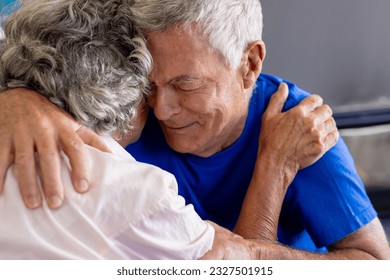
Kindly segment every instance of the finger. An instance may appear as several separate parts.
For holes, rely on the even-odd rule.
[[[36,172],[34,149],[33,144],[31,139],[29,140],[21,138],[16,141],[15,146],[15,160],[14,164],[15,176],[19,186],[22,197],[26,206],[32,209],[41,206],[42,202],[41,194],[39,188],[37,179]]]
[[[64,189],[62,181],[61,172],[61,161],[59,151],[54,139],[51,137],[45,137],[40,141],[36,141],[38,157],[39,161],[39,172],[45,197],[48,205],[51,208],[57,208],[61,206],[63,202],[64,198]]]
[[[327,134],[323,141],[323,154],[325,154],[327,152],[337,144],[339,137],[339,133],[337,130]]]
[[[3,140],[0,144],[0,194],[3,192],[5,180],[6,175],[9,168],[12,164],[13,160],[13,155],[11,152],[12,148],[11,143],[6,144]]]
[[[271,97],[269,104],[267,108],[266,113],[271,117],[282,112],[283,107],[287,99],[288,95],[288,85],[285,83],[281,83],[278,88],[278,89]]]
[[[76,131],[84,143],[97,149],[103,152],[112,153],[112,152],[105,143],[100,136],[91,130],[83,126]]]
[[[327,104],[324,104],[316,108],[315,109],[312,113],[315,118],[314,119],[314,125],[316,125],[318,126],[327,121],[333,119],[332,114],[333,116],[333,113],[331,109]]]
[[[305,98],[295,107],[293,108],[297,108],[299,107],[310,112],[315,110],[315,109],[319,107],[323,104],[323,100],[319,95],[313,94],[314,95],[310,95]]]
[[[339,132],[337,128],[335,120],[332,118],[325,123],[326,128],[328,131],[328,132],[324,137],[324,142],[325,148],[327,151],[333,147],[338,142],[339,138]]]
[[[83,141],[75,131],[69,130],[61,134],[60,139],[60,143],[64,153],[68,156],[71,167],[71,177],[73,185],[75,190],[81,193],[88,191],[89,187],[90,174],[89,173],[89,158],[88,158],[85,145]]]
[[[311,131],[312,138],[310,148],[311,146],[311,155],[316,155],[321,156],[324,154],[337,143],[338,137],[338,131],[333,118],[331,118],[324,123],[316,129]]]

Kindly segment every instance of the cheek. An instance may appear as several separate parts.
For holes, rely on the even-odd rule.
[[[187,109],[195,113],[201,118],[203,123],[214,126],[217,124],[224,122],[225,118],[230,114],[230,110],[234,107],[233,101],[229,99],[230,94],[228,92],[227,95],[221,94],[222,93],[215,88],[214,90],[195,95],[188,97],[186,104]]]
[[[190,112],[194,115],[195,115],[199,118],[205,121],[208,119],[213,117],[218,108],[215,98],[211,97],[210,99],[210,95],[205,94],[201,95],[197,94],[197,95],[190,96],[183,101],[184,107]]]
[[[187,95],[182,95],[180,99],[180,105],[184,110],[192,115],[197,117],[199,119],[204,119],[212,113],[213,103],[211,99],[208,94],[189,94]]]
[[[220,106],[215,106],[215,103],[213,107],[208,107],[208,110],[203,112],[202,117],[202,123],[203,127],[207,129],[206,133],[208,133],[212,131],[217,133],[223,129],[226,125],[228,125],[230,113],[227,107],[219,105]]]
[[[155,104],[155,99],[156,101],[155,94],[152,94],[146,98],[146,102],[147,104],[150,108],[154,108]]]

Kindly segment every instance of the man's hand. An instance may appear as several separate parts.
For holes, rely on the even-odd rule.
[[[226,229],[210,221],[207,221],[215,228],[215,232],[213,244],[212,249],[199,259],[204,260],[232,260],[245,259],[249,260],[258,258],[255,254],[251,249],[250,242]]]
[[[60,173],[60,157],[59,150],[63,150],[69,158],[72,170],[72,180],[75,190],[81,192],[86,192],[89,187],[88,160],[85,154],[84,142],[104,152],[110,151],[95,133],[79,124],[68,115],[39,94],[33,91],[21,88],[17,88],[0,93],[0,193],[3,191],[5,177],[8,169],[13,163],[15,173],[23,199],[27,207],[32,208],[39,207],[42,202],[41,193],[37,179],[37,172],[39,166],[44,195],[50,208],[57,208],[62,204],[64,197],[64,189]]]
[[[286,112],[281,112],[288,95],[288,88],[286,84],[282,83],[277,91],[271,98],[269,105],[262,118],[262,127],[259,142],[259,155],[276,165],[281,169],[290,170],[292,176],[295,176],[296,172],[314,163],[320,158],[332,147],[337,143],[339,136],[335,121],[332,116],[332,111],[328,105],[324,104],[322,98],[317,95],[312,95],[304,99],[296,106]]]
[[[281,112],[288,95],[288,89],[286,84],[282,83],[277,91],[272,97],[268,107],[262,118],[262,127],[259,139],[259,151],[253,174],[234,232],[246,238],[275,242],[277,238],[277,229],[280,212],[286,191],[299,170],[312,164],[325,154],[328,150],[336,144],[339,136],[334,119],[332,117],[332,112],[328,106],[323,104],[322,99],[317,95],[310,96],[303,100],[295,107],[286,112]]]

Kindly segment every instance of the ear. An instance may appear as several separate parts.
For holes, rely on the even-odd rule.
[[[253,42],[249,44],[243,56],[242,66],[242,70],[244,86],[247,89],[252,88],[257,79],[260,74],[262,69],[262,65],[265,58],[266,52],[266,48],[264,42],[260,40]]]

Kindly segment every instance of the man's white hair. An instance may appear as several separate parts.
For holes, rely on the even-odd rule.
[[[262,39],[262,31],[263,25],[261,4],[259,0],[135,0],[132,9],[137,24],[145,31],[162,31],[176,25],[184,26],[184,28],[190,27],[192,23],[196,23],[208,38],[211,46],[215,50],[220,52],[224,57],[227,63],[233,68],[238,67],[244,51],[250,42]]]

